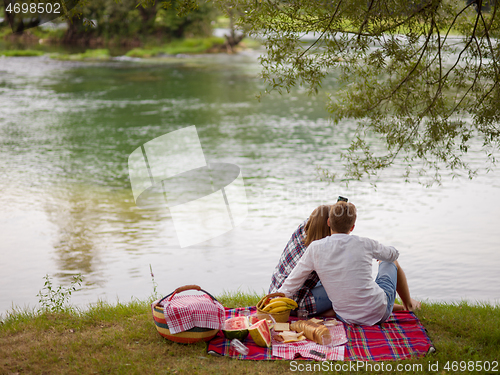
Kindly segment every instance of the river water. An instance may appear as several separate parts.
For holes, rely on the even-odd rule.
[[[236,55],[214,55],[143,61],[120,60],[104,63],[57,62],[46,57],[0,58],[0,313],[17,306],[35,308],[47,273],[56,285],[69,285],[72,275],[83,274],[83,289],[72,296],[72,303],[83,307],[100,299],[110,302],[149,298],[153,291],[150,264],[161,295],[185,284],[198,284],[215,295],[225,291],[266,292],[271,274],[291,233],[318,204],[334,202],[339,194],[346,196],[359,208],[355,233],[397,247],[414,297],[434,301],[487,301],[495,304],[500,300],[499,243],[500,181],[496,170],[472,180],[449,178],[445,172],[442,185],[426,188],[416,183],[404,183],[398,166],[383,174],[374,188],[372,181],[352,182],[348,186],[318,181],[316,166],[341,169],[340,152],[346,148],[356,125],[349,120],[333,126],[325,109],[325,93],[310,98],[299,89],[286,96],[271,95],[258,102],[254,96],[265,87],[258,77],[258,52],[246,52]],[[206,242],[181,249],[169,210],[160,211],[138,208],[134,201],[128,175],[128,157],[136,148],[161,135],[195,124],[206,159],[212,163],[230,163],[241,167],[248,203],[248,216],[236,229]],[[469,154],[471,165],[482,166],[482,152],[478,149]],[[324,84],[324,92],[336,90],[333,76]]]

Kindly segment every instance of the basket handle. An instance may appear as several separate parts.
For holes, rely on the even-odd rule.
[[[256,307],[258,308],[262,308],[264,303],[268,298],[277,297],[285,297],[287,296],[283,293],[279,292],[276,292],[269,294],[263,297],[258,303]]]
[[[173,291],[173,292],[159,300],[157,303],[157,305],[164,301],[167,297],[169,302],[176,294],[189,290],[195,290],[203,292],[213,299],[213,301],[217,301],[217,299],[211,295],[211,294],[204,290],[199,286],[198,285],[190,284],[192,285],[187,285],[179,287]]]
[[[177,288],[174,292],[174,294],[180,293],[184,291],[191,290],[195,290],[199,291],[201,290],[200,286],[196,285],[192,284],[194,285],[187,285],[180,287]]]

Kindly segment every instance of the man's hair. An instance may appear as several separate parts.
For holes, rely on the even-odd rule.
[[[329,212],[331,206],[327,205],[321,205],[314,210],[310,216],[308,221],[305,226],[306,236],[304,243],[306,247],[312,242],[326,237],[331,235],[330,229],[327,223]]]
[[[348,203],[343,201],[339,201],[331,207],[329,215],[330,222],[330,226],[333,231],[339,233],[348,233],[351,228],[355,224],[357,216],[357,212],[356,208],[353,203]]]

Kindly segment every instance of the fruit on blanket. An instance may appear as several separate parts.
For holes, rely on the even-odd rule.
[[[285,305],[286,306],[279,306],[274,308],[269,311],[271,313],[278,313],[283,311],[290,310],[289,306]]]
[[[295,308],[299,307],[298,306],[297,302],[292,299],[285,297],[278,297],[271,300],[272,302],[279,301],[283,301],[289,305],[293,306]]]
[[[271,336],[269,327],[266,319],[263,319],[249,327],[249,331],[252,338],[257,345],[263,347],[271,347]]]
[[[263,318],[260,318],[256,315],[250,315],[248,318],[250,326],[251,325],[252,325],[256,323],[262,319]]]
[[[297,303],[291,299],[286,297],[283,293],[275,292],[277,293],[272,293],[262,298],[256,305],[257,309],[256,315],[261,319],[265,318],[267,316],[272,318],[276,322],[287,322],[290,314],[290,310],[295,309],[297,305]]]
[[[224,329],[231,330],[248,329],[249,327],[249,323],[247,317],[243,316],[237,316],[239,317],[235,317],[227,319],[224,324]]]
[[[258,322],[263,319],[266,319],[270,330],[271,329],[272,329],[276,323],[276,322],[271,314],[267,313],[260,313],[262,314],[257,314],[248,316],[250,326]]]
[[[285,307],[287,306],[286,302],[282,301],[272,301],[264,307],[263,311],[268,312],[269,312],[273,309],[279,307]]]
[[[235,339],[235,338],[241,341],[247,337],[249,333],[249,323],[248,318],[244,316],[239,316],[241,317],[236,317],[228,319],[225,321],[223,330],[222,331],[225,337],[230,340]]]
[[[261,309],[265,312],[274,313],[284,312],[282,311],[290,310],[294,309],[298,307],[297,303],[293,300],[289,298],[285,297],[280,297],[276,298],[265,300],[264,307]]]

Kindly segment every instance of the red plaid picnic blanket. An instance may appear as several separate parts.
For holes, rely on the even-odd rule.
[[[354,361],[360,360],[373,361],[400,360],[427,354],[433,345],[424,328],[414,313],[406,311],[393,313],[387,321],[380,325],[370,326],[345,325],[347,336],[349,341],[346,347],[346,356],[349,360]]]
[[[388,320],[381,325],[369,326],[344,325],[347,338],[347,344],[335,348],[344,348],[345,360],[355,361],[360,360],[372,361],[399,360],[427,354],[433,344],[427,335],[425,329],[415,315],[411,312],[398,312],[392,314]],[[240,359],[257,360],[273,360],[284,359],[273,355],[273,348],[261,348],[254,344],[250,336],[242,342],[249,348],[249,354],[245,356],[241,355],[230,347],[230,341],[225,339],[221,331],[217,336],[209,342],[206,352]],[[226,309],[226,318],[238,316],[244,308]],[[249,307],[251,314],[256,311],[255,307]],[[300,356],[294,359],[308,359]]]
[[[167,324],[171,334],[179,333],[196,327],[212,329],[222,329],[225,319],[225,311],[223,306],[217,301],[212,300],[208,295],[174,295],[172,299],[167,299],[162,302],[164,309],[164,313]]]

